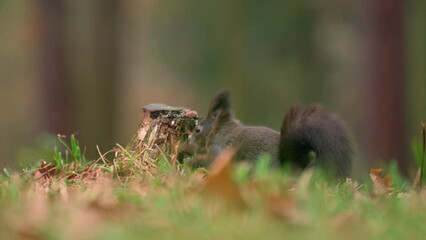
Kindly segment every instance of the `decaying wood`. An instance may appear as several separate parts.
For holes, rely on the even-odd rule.
[[[149,104],[143,107],[143,117],[137,132],[134,137],[126,147],[125,152],[121,151],[117,151],[118,158],[123,158],[136,157],[139,162],[143,165],[144,170],[148,170],[157,165],[152,163],[160,158],[164,158],[166,160],[170,160],[170,164],[176,165],[179,145],[186,141],[189,135],[196,126],[198,118],[197,112],[193,110],[185,108],[168,106],[169,105],[154,103],[156,104]]]

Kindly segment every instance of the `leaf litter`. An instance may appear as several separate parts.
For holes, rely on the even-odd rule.
[[[122,151],[120,161],[115,160],[109,161],[102,155],[102,161],[78,166],[70,163],[61,166],[43,161],[32,171],[0,178],[0,228],[8,239],[73,239],[77,236],[81,239],[98,239],[102,232],[121,227],[138,226],[138,231],[169,231],[185,235],[188,230],[177,230],[181,221],[186,221],[204,230],[210,221],[229,222],[237,228],[239,234],[261,231],[263,235],[273,234],[265,229],[287,229],[289,237],[300,235],[315,236],[319,233],[337,239],[351,235],[350,240],[360,236],[381,237],[391,229],[396,220],[390,220],[392,214],[411,214],[426,221],[426,214],[421,214],[422,209],[426,211],[426,190],[414,191],[408,189],[404,192],[397,189],[392,176],[382,169],[370,169],[370,183],[360,184],[350,178],[336,185],[330,185],[315,181],[310,171],[303,172],[301,176],[278,179],[268,176],[252,176],[243,181],[236,180],[235,174],[240,166],[233,161],[235,150],[224,151],[214,162],[208,170],[176,168],[169,164],[165,170],[158,167],[161,162],[168,159],[153,159],[141,156],[134,156],[123,147],[118,146],[116,151]],[[396,192],[402,204],[397,210],[392,202]],[[386,219],[390,224],[378,224]],[[256,230],[256,226],[266,231]],[[414,230],[413,235],[418,236]]]

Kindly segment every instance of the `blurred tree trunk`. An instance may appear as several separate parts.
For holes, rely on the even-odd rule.
[[[95,54],[97,74],[97,82],[95,91],[97,91],[96,100],[98,103],[95,112],[99,116],[97,119],[97,137],[96,142],[108,149],[112,148],[117,141],[117,135],[116,131],[117,127],[117,87],[119,75],[119,24],[119,4],[120,0],[96,0],[97,10],[97,20],[95,24]]]
[[[76,132],[83,146],[87,146],[87,155],[91,158],[97,157],[96,145],[100,145],[102,150],[105,151],[113,147],[116,141],[116,130],[117,106],[116,88],[119,71],[118,41],[119,29],[118,23],[119,13],[119,0],[93,0],[85,2],[78,1],[48,0],[39,0],[39,4],[41,23],[41,69],[40,85],[42,94],[43,122],[45,129],[52,133],[70,134]]]
[[[370,8],[368,19],[369,24],[368,35],[368,47],[369,57],[367,66],[369,67],[368,106],[368,122],[369,126],[367,126],[369,153],[370,159],[380,159],[386,161],[397,160],[400,168],[403,173],[407,173],[408,164],[407,157],[406,124],[405,120],[406,112],[404,53],[404,1],[400,0],[379,0],[375,1],[368,1]]]
[[[52,133],[68,134],[72,131],[70,97],[69,84],[70,86],[70,80],[67,73],[66,52],[64,41],[65,17],[65,12],[64,1],[60,0],[39,0],[38,5],[40,21],[40,56],[39,61],[40,65],[40,89],[42,101],[42,129]]]
[[[419,123],[421,121],[426,121],[426,83],[425,79],[426,75],[426,70],[425,66],[426,62],[426,28],[423,26],[426,21],[426,16],[425,12],[426,8],[426,1],[418,0],[407,2],[408,13],[406,27],[407,25],[407,54],[408,58],[407,70],[410,87],[406,91],[410,93],[407,97],[409,98],[409,117],[413,120],[410,124],[410,136],[414,136],[416,138],[420,138]]]
[[[87,146],[87,153],[90,158],[97,157],[96,145],[99,145],[102,151],[106,151],[110,149],[115,145],[116,139],[117,99],[116,88],[118,80],[119,70],[119,45],[118,41],[119,35],[119,0],[93,0],[85,2],[70,3],[70,7],[73,11],[73,16],[72,20],[74,25],[78,25],[78,29],[70,29],[73,40],[78,43],[74,46],[73,54],[75,87],[74,85],[76,107],[75,108],[77,125],[76,130],[83,145]]]

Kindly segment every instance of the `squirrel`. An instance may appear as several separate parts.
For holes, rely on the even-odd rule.
[[[223,150],[230,147],[237,149],[234,158],[239,161],[248,161],[254,163],[262,156],[269,155],[271,166],[281,166],[289,164],[300,169],[304,169],[312,166],[323,170],[327,173],[340,178],[349,177],[352,165],[352,156],[353,152],[351,139],[343,123],[335,114],[324,111],[320,105],[316,104],[305,106],[295,106],[290,108],[285,115],[280,132],[261,126],[245,126],[236,119],[230,108],[229,91],[223,90],[213,98],[206,117],[198,123],[188,139],[193,151],[193,157],[188,161],[188,165],[207,167],[214,161]]]

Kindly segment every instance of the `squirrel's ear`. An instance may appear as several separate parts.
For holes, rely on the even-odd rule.
[[[230,109],[229,92],[226,90],[222,90],[216,95],[212,101],[209,109],[208,116],[219,115],[226,115],[228,112],[229,114]]]

